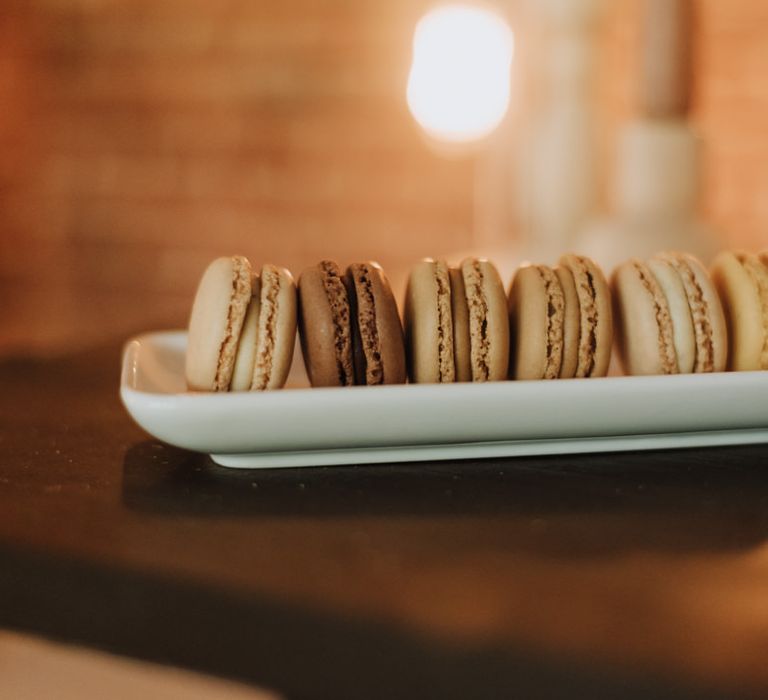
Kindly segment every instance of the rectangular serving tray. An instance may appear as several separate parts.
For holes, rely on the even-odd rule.
[[[207,394],[187,392],[184,379],[185,331],[146,333],[127,342],[123,354],[120,394],[125,407],[138,424],[156,438],[179,447],[210,454],[214,462],[228,467],[251,468],[314,466],[676,448],[768,442],[768,371],[686,375],[430,385],[403,385],[310,389],[298,355],[287,388],[279,391]]]

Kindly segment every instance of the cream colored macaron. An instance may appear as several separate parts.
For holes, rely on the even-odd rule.
[[[614,271],[612,282],[617,318],[617,343],[621,360],[626,372],[635,375],[647,375],[721,371],[725,367],[727,343],[725,324],[722,309],[710,277],[697,259],[685,253],[665,252],[645,261],[634,259],[625,262]]]
[[[612,275],[613,296],[616,308],[616,332],[618,349],[625,370],[628,374],[641,375],[674,374],[692,371],[695,352],[693,325],[688,301],[681,280],[671,264],[664,260],[642,261],[633,258],[619,266]]]
[[[249,309],[244,330],[249,330],[241,336],[238,352],[238,361],[242,352],[246,359],[244,377],[248,377],[247,368],[251,367],[250,386],[232,384],[231,390],[264,390],[281,388],[285,383],[292,363],[297,327],[297,301],[296,288],[292,275],[287,269],[266,263],[261,269],[257,293],[252,298],[251,307],[255,307],[254,313]],[[255,333],[249,329],[256,326]]]
[[[206,269],[198,286],[190,317],[185,371],[188,388],[198,391],[261,390],[281,387],[285,382],[291,364],[296,332],[296,292],[292,277],[288,271],[272,265],[264,265],[260,276],[253,274],[249,261],[241,256],[216,258]]]
[[[231,382],[241,330],[252,295],[251,266],[244,256],[216,258],[205,270],[198,286],[190,317],[186,363],[186,374],[187,384],[190,389],[200,391],[228,391]]]
[[[745,252],[724,251],[716,257],[711,267],[712,278],[718,290],[725,311],[729,340],[729,355],[728,368],[735,370],[768,370],[768,254],[757,255]]]
[[[669,263],[677,274],[687,297],[693,326],[695,347],[695,359],[693,365],[693,372],[718,372],[726,370],[728,347],[728,340],[726,322],[721,302],[711,278],[706,269],[700,261],[690,254],[675,251],[658,254],[655,258]]]

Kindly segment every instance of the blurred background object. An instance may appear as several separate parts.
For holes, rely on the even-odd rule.
[[[449,159],[470,160],[473,174],[472,200],[473,216],[467,244],[474,248],[497,250],[509,245],[512,228],[512,170],[514,154],[515,113],[510,111],[511,93],[519,81],[512,79],[514,35],[503,10],[516,10],[518,3],[497,3],[494,7],[480,3],[436,5],[420,19],[414,31],[412,61],[406,88],[406,99],[413,118],[423,131],[428,146],[436,155]],[[436,249],[432,256],[446,256],[449,251]]]
[[[617,138],[615,168],[608,181],[612,204],[612,218],[594,220],[584,227],[578,246],[610,269],[631,256],[646,258],[661,250],[670,249],[687,251],[710,261],[722,244],[717,235],[699,216],[701,185],[701,153],[704,145],[689,120],[690,93],[694,74],[691,66],[693,19],[691,0],[644,0],[642,32],[638,58],[640,66],[636,83],[636,115],[622,126]]]
[[[537,31],[539,40],[527,66],[533,88],[527,112],[525,145],[520,158],[521,171],[518,192],[521,199],[521,216],[525,239],[526,254],[537,260],[547,260],[572,248],[575,237],[596,209],[598,192],[598,172],[595,85],[597,62],[597,41],[604,0],[528,0],[532,29]]]
[[[413,57],[407,84],[407,101],[411,112],[428,137],[438,142],[453,144],[474,143],[482,140],[495,130],[504,118],[509,104],[513,47],[512,32],[503,17],[481,6],[452,4],[439,6],[429,11],[419,21],[414,32]]]
[[[58,700],[82,700],[86,698],[110,697],[114,700],[138,700],[149,697],[173,700],[280,700],[281,696],[271,692],[185,670],[110,655],[106,653],[3,630],[0,634],[0,683],[6,696],[18,700],[38,700],[42,698],[54,698]]]
[[[59,352],[152,328],[184,326],[197,277],[212,256],[235,252],[285,265],[296,273],[321,258],[380,260],[399,289],[411,263],[422,256],[502,244],[514,253],[527,234],[517,194],[527,185],[511,174],[525,137],[516,128],[516,115],[536,89],[536,27],[526,0],[501,0],[484,5],[508,18],[516,41],[510,112],[492,138],[487,157],[446,158],[426,144],[405,100],[415,25],[434,4],[416,0],[271,3],[193,0],[3,0],[0,17],[0,351]],[[702,155],[702,211],[731,246],[766,247],[768,224],[768,43],[768,6],[760,0],[693,0],[693,82],[689,115],[707,146]],[[612,163],[616,128],[636,113],[643,5],[639,0],[607,1],[592,50],[593,109],[598,138],[594,166],[599,174]],[[608,198],[598,177],[593,196],[598,211]],[[479,194],[495,191],[488,205],[477,206]]]

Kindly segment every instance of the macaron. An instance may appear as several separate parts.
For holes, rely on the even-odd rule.
[[[355,381],[358,385],[396,384],[406,382],[406,368],[403,330],[396,301],[384,272],[378,263],[370,261],[348,265],[345,277],[345,284],[350,304],[353,358]]]
[[[343,272],[334,261],[325,260],[301,272],[298,283],[299,301],[299,333],[305,366],[312,386],[320,387],[339,386],[350,386],[355,384],[352,347],[351,311]]]
[[[231,380],[228,388],[233,391],[246,391],[250,389],[253,379],[253,370],[256,359],[257,341],[259,330],[261,282],[258,274],[251,274],[251,297],[243,323],[237,348]]]
[[[679,252],[666,252],[654,257],[660,260],[670,263],[682,283],[687,299],[693,323],[695,347],[695,359],[693,365],[693,372],[718,372],[726,370],[728,347],[727,329],[723,308],[715,287],[706,269],[698,259],[691,255]]]
[[[508,374],[509,358],[509,324],[506,295],[499,273],[493,264],[484,259],[468,258],[460,264],[459,269],[464,290],[463,295],[457,294],[457,304],[463,307],[459,314],[463,314],[465,308],[468,322],[468,344],[464,347],[456,345],[457,364],[469,367],[471,380],[475,382],[506,380]]]
[[[471,348],[471,343],[469,317],[469,307],[466,300],[466,290],[462,270],[452,267],[449,271],[451,294],[451,304],[453,331],[455,378],[456,382],[467,382],[472,381]]]
[[[291,275],[287,270],[266,264],[261,271],[261,276],[253,274],[249,261],[242,256],[216,258],[206,269],[198,286],[190,317],[185,372],[188,388],[198,391],[259,390],[279,388],[285,383],[292,359],[296,330],[296,291]]]
[[[405,330],[409,375],[413,383],[448,383],[458,381],[490,381],[507,379],[509,348],[509,331],[504,290],[496,268],[489,261],[471,258],[463,261],[457,268],[452,269],[443,261],[424,259],[413,268],[409,277],[405,301]]]
[[[526,263],[518,269],[513,279],[509,294],[509,309],[513,349],[511,367],[512,378],[523,380],[536,379],[555,379],[561,376],[565,343],[565,319],[566,297],[558,275],[549,266]],[[572,298],[571,306],[578,307]]]
[[[375,262],[353,263],[343,274],[336,263],[326,260],[304,271],[298,280],[300,309],[299,330],[306,369],[312,386],[342,386],[404,383],[406,376],[403,331],[396,302],[388,281],[381,267]]]
[[[290,371],[295,344],[297,324],[297,305],[296,288],[292,275],[287,269],[266,263],[261,269],[258,292],[252,296],[251,307],[258,296],[257,314],[247,314],[246,319],[257,317],[250,390],[269,390],[283,387]],[[236,362],[240,359],[240,353],[248,346],[247,339],[241,335]],[[240,389],[232,385],[231,390]]]
[[[723,251],[715,259],[711,267],[711,274],[723,305],[729,337],[728,368],[734,370],[768,370],[768,252],[757,255],[751,253]]]
[[[407,285],[404,309],[406,350],[408,374],[413,383],[448,383],[456,381],[456,367],[454,347],[453,307],[450,269],[445,261],[426,259],[416,264],[412,270]],[[468,335],[468,317],[464,327]]]
[[[635,375],[677,374],[682,371],[678,358],[678,348],[675,342],[675,331],[680,336],[683,329],[686,342],[693,346],[693,324],[685,292],[674,269],[665,261],[654,261],[659,265],[666,266],[679,285],[671,290],[676,300],[682,300],[684,305],[672,304],[669,295],[665,292],[650,265],[634,258],[622,264],[614,272],[612,279],[617,321],[617,341],[625,372]],[[687,371],[693,370],[691,365]]]
[[[578,352],[580,329],[580,311],[574,278],[570,272],[561,266],[556,266],[554,270],[560,284],[564,298],[563,331],[563,349],[560,373],[560,378],[571,378],[575,377],[578,364]]]
[[[575,366],[573,377],[601,377],[607,374],[610,361],[613,339],[613,320],[611,296],[608,284],[599,266],[588,257],[572,254],[561,256],[559,263],[561,270],[557,273],[563,289],[568,289],[568,294],[572,299],[571,278],[575,289],[576,305],[578,309],[579,328],[575,351],[569,337],[564,334],[564,346],[569,356],[568,361],[569,369],[573,362],[572,356],[575,352]],[[566,310],[574,306],[566,301]]]
[[[647,261],[634,259],[626,261],[613,272],[612,281],[617,321],[617,344],[621,360],[626,372],[635,375],[668,374],[721,371],[725,365],[727,341],[723,313],[711,280],[700,262],[691,256],[683,253],[671,252],[659,254]]]
[[[660,287],[667,305],[672,323],[672,336],[678,369],[679,373],[692,373],[695,368],[697,352],[696,347],[696,338],[690,304],[682,278],[672,263],[662,258],[654,257],[647,261],[646,265]]]

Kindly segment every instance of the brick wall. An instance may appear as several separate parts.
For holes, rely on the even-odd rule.
[[[403,257],[423,256],[434,250],[465,245],[471,221],[469,164],[436,159],[423,145],[402,101],[411,30],[420,8],[412,2],[223,2],[211,0],[40,1],[6,6],[0,25],[12,42],[0,42],[4,78],[0,84],[0,98],[12,111],[0,115],[3,149],[23,138],[27,146],[12,146],[0,172],[0,224],[3,246],[0,273],[11,296],[3,311],[5,347],[23,340],[42,345],[77,342],[152,326],[183,325],[196,278],[211,255],[241,251],[258,261],[274,261],[298,270],[323,256],[379,258],[385,266],[396,267]]]
[[[146,328],[184,325],[197,274],[212,255],[241,251],[258,261],[275,261],[297,270],[327,255],[341,260],[376,257],[399,280],[412,259],[469,245],[472,225],[472,167],[470,162],[443,160],[426,149],[402,100],[413,25],[427,3],[420,0],[292,0],[286,3],[197,0],[3,0],[0,17],[0,349],[28,346],[51,349],[84,344]],[[695,117],[707,140],[706,210],[735,242],[768,246],[768,46],[768,6],[760,0],[696,0],[699,17]],[[607,65],[599,99],[614,124],[629,111],[633,0],[615,0],[604,36]]]

